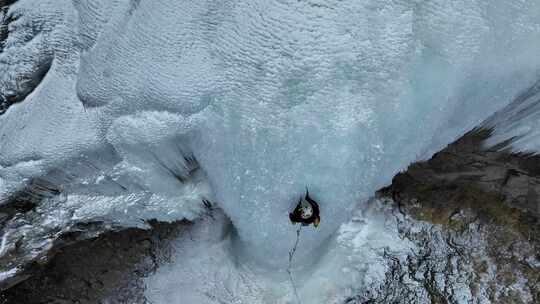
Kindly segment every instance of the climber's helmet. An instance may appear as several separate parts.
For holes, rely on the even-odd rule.
[[[300,214],[302,218],[306,220],[312,217],[313,213],[313,208],[310,204],[306,203],[305,204],[301,204]],[[301,202],[304,203],[304,201]]]

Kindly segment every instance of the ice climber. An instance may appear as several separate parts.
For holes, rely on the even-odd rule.
[[[300,198],[294,210],[289,215],[290,220],[293,224],[300,223],[304,226],[309,226],[307,225],[313,224],[316,228],[320,222],[319,207],[316,201],[309,196],[309,192],[306,188],[306,194],[304,198]]]

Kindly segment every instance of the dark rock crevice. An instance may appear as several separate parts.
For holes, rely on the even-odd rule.
[[[3,291],[0,295],[0,303],[24,303],[28,304],[49,303],[75,303],[84,304],[107,303],[145,303],[143,277],[153,272],[160,261],[156,253],[157,247],[162,252],[167,243],[189,225],[189,222],[163,223],[153,221],[151,229],[146,230],[133,228],[112,232],[107,232],[95,238],[83,240],[66,246],[57,245],[52,251],[50,261],[44,265],[33,265],[35,271],[31,277],[9,289]],[[66,239],[66,243],[71,243],[68,234],[61,239]]]

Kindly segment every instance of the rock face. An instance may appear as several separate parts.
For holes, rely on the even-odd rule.
[[[360,289],[365,291],[347,299],[345,303],[540,303],[540,162],[540,156],[513,154],[495,149],[484,149],[482,143],[490,134],[484,130],[474,130],[426,161],[414,163],[405,171],[395,176],[391,185],[379,191],[373,204],[385,204],[390,216],[395,217],[399,236],[415,245],[411,251],[397,254],[391,250],[381,255],[381,264],[386,270],[384,279]],[[113,232],[106,232],[94,224],[78,227],[78,232],[63,234],[44,254],[43,265],[39,265],[38,258],[27,260],[28,271],[18,277],[2,294],[3,303],[146,303],[142,278],[158,267],[160,253],[167,252],[167,240],[181,232],[187,223],[167,224],[153,223],[151,230],[131,229]],[[3,211],[4,222],[14,223],[13,217],[29,217],[35,208],[31,197],[23,197],[6,205],[11,207]]]
[[[391,185],[379,191],[379,195],[395,205],[403,217],[398,225],[401,236],[417,244],[418,249],[405,258],[387,257],[390,270],[385,281],[376,288],[376,292],[349,299],[349,303],[466,303],[472,301],[476,303],[540,303],[540,212],[538,196],[540,192],[540,157],[529,155],[517,155],[482,148],[482,143],[490,134],[484,130],[474,130],[433,156],[429,161],[415,163],[394,178]],[[419,220],[429,225],[420,228],[413,223]]]
[[[142,277],[154,270],[158,264],[158,257],[155,249],[160,246],[160,258],[169,239],[181,232],[183,228],[187,226],[186,222],[171,223],[171,224],[152,222],[152,229],[147,230],[139,229],[130,229],[114,232],[107,232],[95,238],[85,240],[60,248],[55,248],[55,255],[46,265],[34,270],[33,276],[12,288],[6,290],[1,294],[0,303],[80,303],[145,303]]]
[[[69,220],[73,212],[66,207],[62,205],[62,197],[60,188],[41,179],[34,179],[29,185],[5,201],[0,201],[0,230],[2,234],[2,242],[0,248],[0,271],[5,274],[0,283],[0,289],[6,289],[24,280],[32,275],[40,265],[46,265],[58,249],[74,243],[99,236],[101,233],[116,231],[121,228],[102,221],[85,222],[83,223]],[[43,212],[47,203],[53,203],[52,208],[59,210],[54,219]]]

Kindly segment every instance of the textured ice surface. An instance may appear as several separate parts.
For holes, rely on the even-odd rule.
[[[22,12],[17,23],[43,21],[47,30],[28,41],[24,29],[13,26],[10,41],[0,56],[1,77],[10,81],[0,89],[3,95],[16,76],[27,75],[40,58],[52,59],[51,68],[26,100],[11,106],[0,118],[0,190],[7,194],[30,177],[54,170],[67,172],[69,198],[95,193],[96,199],[88,199],[85,208],[90,214],[114,203],[114,211],[133,203],[131,194],[142,192],[165,201],[173,214],[182,214],[189,202],[211,196],[225,211],[237,229],[240,251],[234,253],[254,257],[262,263],[285,265],[295,228],[289,224],[287,214],[307,186],[321,207],[322,222],[318,229],[305,229],[298,257],[315,256],[323,242],[348,218],[353,205],[364,200],[410,162],[429,155],[491,115],[537,81],[540,64],[540,4],[535,1],[406,1],[267,1],[39,1],[19,1],[8,13]],[[184,182],[193,178],[193,158],[205,172],[191,189]]]
[[[499,144],[503,144],[500,148],[508,148],[514,152],[520,152],[536,154],[540,153],[540,82],[537,82],[529,89],[520,94],[511,104],[498,112],[485,122],[486,127],[494,128],[494,134],[489,139],[486,144],[492,146]]]
[[[76,154],[93,148],[99,142],[93,117],[86,114],[76,95],[75,88],[79,58],[77,22],[77,15],[71,1],[58,0],[30,1],[21,0],[9,7],[8,14],[14,20],[9,25],[9,34],[4,44],[4,49],[0,56],[0,96],[3,98],[24,93],[28,88],[26,84],[33,81],[43,66],[49,67],[43,78],[24,100],[9,107],[8,111],[0,117],[0,194],[5,195],[11,192],[13,188],[30,177],[45,174],[48,170]]]

